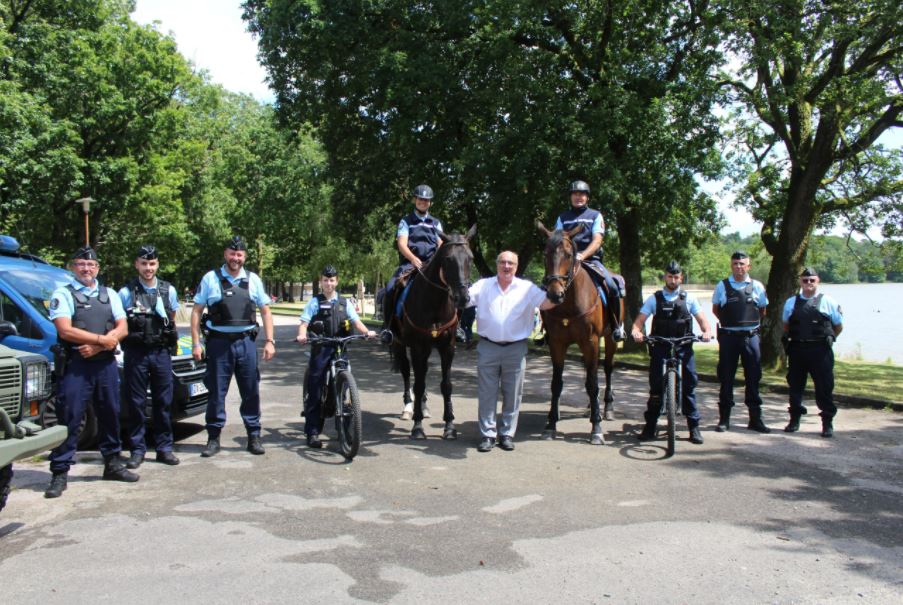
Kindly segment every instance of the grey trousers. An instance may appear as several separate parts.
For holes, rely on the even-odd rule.
[[[525,340],[502,346],[493,343],[485,339],[481,339],[477,346],[478,394],[478,404],[479,426],[482,437],[495,438],[498,434],[514,437],[516,431],[519,411],[522,396],[526,362],[527,344]],[[496,415],[499,389],[502,393],[502,410],[497,431],[496,424]]]

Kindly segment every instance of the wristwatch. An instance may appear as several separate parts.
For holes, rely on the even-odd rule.
[[[271,343],[275,345],[275,340],[273,339],[267,339],[266,338],[265,343]]]

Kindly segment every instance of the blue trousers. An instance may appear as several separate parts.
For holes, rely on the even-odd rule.
[[[717,375],[720,382],[719,408],[722,412],[729,411],[734,405],[734,383],[738,362],[742,362],[745,380],[745,392],[744,401],[749,410],[751,417],[757,417],[761,412],[762,401],[759,392],[759,385],[762,375],[761,364],[760,341],[758,334],[751,334],[745,331],[737,332],[718,329],[719,355],[717,367]]]
[[[80,425],[89,404],[93,399],[99,434],[99,450],[104,457],[117,454],[121,451],[119,418],[120,400],[118,368],[115,359],[100,361],[90,361],[76,356],[69,363],[65,373],[58,385],[57,396],[57,414],[59,424],[67,426],[69,432],[66,440],[50,452],[50,472],[66,472],[75,461]]]
[[[823,418],[833,418],[836,414],[837,409],[833,401],[834,376],[833,372],[834,362],[833,350],[829,345],[791,344],[788,354],[788,365],[787,380],[789,388],[789,411],[791,415],[801,415],[806,414],[806,409],[802,404],[803,394],[808,376],[811,375],[815,391],[816,403]]]
[[[305,426],[305,435],[319,434],[321,430],[322,419],[320,413],[320,395],[323,387],[331,357],[335,347],[331,346],[318,346],[312,352],[308,367],[307,380],[305,387],[307,396],[304,402]]]
[[[145,430],[146,424],[146,395],[148,384],[150,384],[152,397],[152,420],[156,452],[171,452],[173,448],[172,414],[173,382],[171,354],[164,347],[148,348],[141,346],[130,346],[124,349],[124,402],[129,411],[129,420],[126,429],[129,440],[129,448],[131,452],[146,452]]]
[[[206,415],[206,427],[210,439],[218,439],[226,421],[225,400],[229,385],[234,375],[241,396],[240,413],[248,436],[260,436],[260,415],[259,376],[256,345],[250,336],[244,336],[234,341],[224,337],[214,336],[212,332],[206,343],[207,362],[205,378],[205,385],[209,391]]]
[[[699,423],[700,415],[696,402],[695,389],[698,383],[698,377],[695,366],[695,354],[692,346],[678,348],[677,354],[681,364],[681,380],[682,386],[681,411],[691,425],[696,427]],[[661,396],[663,388],[662,380],[665,361],[670,351],[670,347],[657,345],[652,347],[649,370],[649,386],[650,398],[647,405],[646,420],[653,423],[659,416],[661,409]]]

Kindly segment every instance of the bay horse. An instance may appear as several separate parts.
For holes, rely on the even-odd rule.
[[[536,225],[547,238],[544,256],[545,273],[542,283],[547,292],[547,298],[558,306],[541,312],[548,339],[553,369],[551,385],[552,399],[547,424],[542,435],[542,439],[554,439],[559,418],[559,404],[563,383],[563,368],[567,348],[575,342],[579,346],[585,371],[585,388],[590,400],[590,419],[592,426],[590,441],[593,445],[603,445],[605,442],[601,425],[602,415],[600,411],[598,373],[600,339],[605,338],[605,420],[613,420],[611,378],[616,347],[610,329],[606,331],[606,309],[588,272],[576,258],[577,251],[571,238],[585,227],[581,224],[567,232],[561,230],[549,231],[540,221]]]
[[[428,360],[434,347],[440,354],[442,378],[440,386],[444,401],[444,439],[457,439],[457,432],[454,425],[450,371],[455,351],[458,311],[466,307],[469,300],[469,280],[473,257],[469,244],[476,232],[476,224],[464,235],[455,234],[449,235],[439,234],[442,242],[429,262],[411,275],[400,313],[394,313],[390,325],[394,337],[390,349],[394,370],[401,373],[404,383],[404,404],[411,403],[410,370],[414,370],[413,398],[414,406],[411,439],[426,439],[422,425],[426,375],[428,370]],[[406,286],[399,283],[391,294],[393,309]]]

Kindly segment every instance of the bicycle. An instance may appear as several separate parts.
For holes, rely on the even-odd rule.
[[[360,397],[356,382],[352,374],[350,361],[346,356],[347,344],[351,341],[369,338],[365,333],[339,337],[329,337],[308,333],[308,343],[312,345],[329,345],[334,347],[320,395],[320,424],[319,429],[321,433],[328,417],[335,417],[336,429],[341,453],[350,462],[358,452],[362,439],[362,423]],[[303,384],[303,402],[307,396],[308,368],[305,372]]]
[[[662,390],[660,414],[664,414],[667,419],[667,442],[666,457],[671,457],[675,454],[676,431],[676,418],[680,413],[680,403],[682,399],[682,380],[681,363],[677,356],[677,350],[681,347],[694,342],[701,342],[700,338],[694,334],[680,337],[666,337],[650,335],[644,338],[650,347],[657,344],[669,346],[669,353],[662,368]]]

